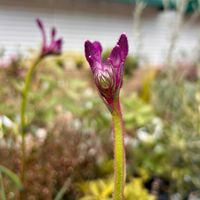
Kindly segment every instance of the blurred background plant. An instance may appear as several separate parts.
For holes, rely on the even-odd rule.
[[[107,190],[112,181],[107,179],[112,173],[112,143],[110,117],[106,112],[102,112],[105,108],[96,96],[89,69],[83,63],[83,67],[79,67],[80,56],[77,60],[72,56],[73,63],[69,61],[72,53],[55,58],[49,58],[42,62],[38,68],[38,73],[34,74],[32,88],[30,94],[30,105],[28,109],[27,137],[28,149],[28,157],[27,188],[28,199],[51,199],[55,197],[61,187],[65,184],[67,188],[63,198],[72,199],[99,199],[98,195],[94,196],[92,189],[78,189],[76,185],[82,181],[84,185],[90,184],[85,188],[97,188],[100,196],[106,194],[105,199],[111,198],[112,189],[105,193],[102,185],[106,185]],[[168,181],[167,194],[179,193],[184,196],[189,191],[194,188],[199,188],[199,160],[198,156],[199,148],[199,112],[200,100],[198,70],[189,78],[184,70],[174,71],[170,82],[165,68],[155,71],[152,77],[152,70],[138,69],[133,71],[133,75],[129,76],[125,79],[122,95],[122,106],[126,130],[127,170],[128,182],[126,188],[126,200],[136,195],[135,199],[149,199],[147,189],[151,192],[152,186],[147,187],[147,182],[153,177],[157,176]],[[12,85],[6,83],[6,79],[12,80],[12,74],[8,73],[8,68],[1,68],[1,86],[0,100],[7,103],[0,106],[1,122],[0,164],[7,167],[15,173],[19,173],[19,135],[17,134],[19,118],[19,95],[18,90],[22,80],[19,76]],[[9,181],[5,178],[4,182],[6,194],[9,199],[16,199],[18,195],[17,191],[12,189]],[[149,96],[144,98],[143,92],[144,88]],[[22,63],[22,72],[27,70]],[[136,182],[142,178],[141,183]],[[145,77],[150,77],[147,82]],[[101,182],[95,179],[102,179]],[[17,87],[12,86],[16,83]],[[138,191],[140,195],[137,197]]]
[[[86,182],[79,184],[80,189],[84,195],[85,196],[79,199],[81,200],[110,200],[112,199],[113,185],[113,179],[108,179],[106,180],[98,180]],[[125,200],[133,200],[131,199],[140,200],[154,200],[155,198],[153,196],[149,195],[146,189],[145,190],[143,186],[143,182],[142,178],[135,178],[128,183],[127,183],[125,187],[124,195]]]

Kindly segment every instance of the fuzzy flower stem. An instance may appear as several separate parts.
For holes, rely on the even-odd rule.
[[[114,136],[114,174],[115,178],[114,183],[114,189],[113,200],[123,200],[124,198],[124,188],[126,176],[125,171],[125,158],[124,139],[124,127],[122,119],[122,115],[120,105],[119,98],[117,98],[114,102],[113,110],[112,115],[113,124]]]
[[[21,137],[21,175],[21,179],[23,186],[25,185],[26,169],[26,143],[25,139],[26,133],[26,112],[27,100],[28,94],[33,73],[36,67],[42,59],[42,57],[40,56],[36,58],[36,59],[31,66],[28,71],[25,79],[25,83],[23,88],[22,91],[22,97],[20,109],[20,119]],[[20,194],[20,198],[21,200],[25,200],[25,198],[24,189]]]

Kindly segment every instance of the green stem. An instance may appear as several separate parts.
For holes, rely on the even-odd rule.
[[[117,99],[114,103],[114,108],[112,114],[113,123],[114,135],[114,165],[115,175],[114,173],[115,178],[114,189],[113,200],[123,200],[124,198],[124,188],[126,176],[125,169],[125,158],[124,139],[124,128],[122,119],[122,115],[120,105],[119,99]]]
[[[1,200],[6,200],[6,196],[4,186],[2,174],[0,171],[0,195],[1,199],[0,197]]]
[[[20,109],[20,118],[21,136],[21,140],[22,138],[21,145],[21,180],[24,187],[25,183],[26,167],[26,143],[25,139],[26,133],[26,115],[25,117],[26,111],[27,101],[28,93],[30,86],[31,81],[33,74],[34,71],[36,67],[41,60],[43,58],[39,57],[33,62],[33,63],[31,67],[29,69],[27,73],[24,86],[22,92],[22,97]],[[20,195],[20,199],[25,199],[24,195],[24,191],[22,191]]]

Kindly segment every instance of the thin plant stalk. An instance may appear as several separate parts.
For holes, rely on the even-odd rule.
[[[22,97],[20,111],[20,118],[21,138],[21,173],[20,173],[23,186],[25,186],[26,172],[26,139],[25,141],[26,133],[26,111],[27,103],[28,93],[30,89],[30,85],[34,71],[38,64],[46,57],[50,55],[59,55],[61,54],[62,46],[62,38],[56,39],[56,29],[52,27],[51,34],[51,38],[50,43],[47,43],[46,36],[46,34],[43,23],[40,19],[37,19],[36,22],[42,34],[42,46],[40,54],[35,60],[29,69],[25,79],[25,83],[23,88],[22,91]],[[25,192],[23,189],[20,193],[20,198],[21,200],[25,200]]]
[[[38,57],[33,63],[31,67],[30,67],[26,76],[25,82],[24,86],[22,90],[22,97],[20,109],[20,118],[21,136],[21,175],[21,179],[23,186],[25,185],[26,169],[26,143],[25,139],[26,135],[26,111],[28,94],[30,87],[31,80],[33,75],[33,73],[36,67],[42,59],[42,57]],[[24,192],[23,190],[20,194],[21,197],[19,198],[24,199]]]
[[[133,55],[139,59],[141,57],[140,52],[142,48],[142,40],[141,33],[142,19],[142,15],[144,10],[146,6],[146,5],[143,1],[137,0],[135,6],[135,8],[133,12],[133,23],[134,27],[133,31],[133,35],[135,47],[135,55]]]
[[[171,41],[169,43],[169,47],[167,51],[166,62],[167,65],[171,66],[172,64],[172,57],[178,41],[180,34],[181,29],[182,29],[184,17],[185,12],[188,1],[189,0],[182,0],[179,2],[177,2],[176,9],[177,7],[176,20],[176,26],[175,24],[174,29],[171,36]]]
[[[114,179],[114,190],[113,199],[116,200],[120,200],[124,199],[123,193],[124,189],[125,181],[126,177],[125,168],[125,158],[124,139],[124,128],[123,123],[121,110],[120,105],[119,98],[115,101],[114,102],[114,108],[112,114],[113,125],[114,135]]]

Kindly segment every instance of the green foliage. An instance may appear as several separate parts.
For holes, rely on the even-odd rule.
[[[156,78],[157,72],[157,70],[152,68],[145,68],[143,72],[143,76],[141,80],[141,88],[139,94],[139,95],[145,102],[149,102],[151,98],[151,87],[153,83]]]
[[[168,168],[161,172],[167,174],[171,179],[176,180],[176,184],[173,185],[174,189],[175,189],[183,193],[188,190],[192,187],[200,187],[199,171],[200,161],[199,159],[197,159],[200,149],[198,144],[200,140],[199,117],[199,81],[195,82],[191,82],[181,78],[177,79],[171,79],[170,82],[167,76],[166,78],[158,79],[153,88],[152,93],[153,95],[152,102],[158,115],[163,119],[163,135],[161,140],[161,144],[164,151],[166,163],[169,163]]]
[[[154,200],[155,198],[153,196],[149,195],[147,191],[143,188],[143,183],[141,178],[134,178],[131,182],[126,185],[125,190],[125,199],[128,200],[134,200],[132,199],[139,200]]]
[[[113,187],[113,179],[109,179],[105,180],[98,180],[86,182],[79,184],[79,186],[81,190],[84,194],[85,195],[79,199],[82,200],[110,200],[112,199]],[[143,187],[143,182],[141,178],[135,178],[130,181],[130,182],[126,184],[125,189],[125,200],[154,200],[154,198],[148,194],[148,193]]]
[[[49,58],[39,66],[37,72],[34,76],[27,109],[27,127],[28,137],[32,138],[28,145],[30,154],[29,173],[38,176],[30,178],[31,186],[31,195],[38,199],[38,194],[42,195],[38,189],[38,184],[43,188],[44,183],[48,186],[49,199],[60,193],[61,198],[76,199],[74,181],[69,187],[65,188],[65,182],[67,177],[77,181],[94,178],[103,179],[113,173],[113,155],[111,118],[93,86],[93,82],[90,72],[83,67],[79,68],[70,68],[65,59],[60,57],[55,60]],[[169,190],[171,193],[176,192],[184,194],[192,188],[200,188],[199,168],[200,162],[198,153],[200,139],[199,132],[200,84],[198,80],[192,78],[192,82],[185,79],[177,79],[163,75],[156,78],[155,70],[144,70],[143,75],[127,76],[125,81],[130,82],[139,77],[139,93],[133,93],[133,87],[129,87],[124,83],[121,95],[123,116],[127,135],[127,171],[128,179],[135,174],[141,175],[144,170],[150,177],[156,175],[166,178],[171,182]],[[25,72],[26,68],[21,65],[21,68],[1,69],[0,86],[0,109],[1,117],[6,116],[12,123],[13,127],[6,127],[0,121],[0,141],[1,165],[8,166],[12,171],[18,169],[17,160],[19,152],[16,147],[20,144],[17,136],[19,119],[20,90],[24,74],[16,71]],[[41,128],[45,130],[48,139],[44,138],[45,143],[38,140],[38,132]],[[126,189],[131,195],[132,187],[137,188],[136,183],[127,183]],[[103,185],[107,188],[112,181],[106,181],[94,185]],[[94,146],[88,148],[83,155],[82,148],[94,142]],[[105,194],[103,198],[112,198],[112,189]],[[92,158],[88,156],[98,149],[98,144],[102,148]],[[104,194],[100,186],[94,186],[100,195]],[[136,189],[133,195],[140,194],[144,190]],[[8,189],[7,179],[5,176],[5,188],[6,194]],[[91,194],[91,192],[84,192],[84,198]],[[51,156],[48,152],[54,149]],[[175,77],[179,77],[177,70]],[[12,76],[15,72],[19,76]],[[46,173],[51,174],[48,179]],[[75,166],[77,170],[71,171]],[[55,170],[60,175],[55,175]],[[64,161],[60,158],[64,155]],[[87,169],[82,166],[87,166]]]
[[[7,168],[3,166],[0,165],[0,170],[1,174],[3,174],[9,178],[10,180],[15,186],[18,190],[22,190],[22,188],[23,188],[20,180],[18,176],[13,172]]]
[[[125,122],[126,131],[131,132],[132,132],[139,127],[141,127],[151,122],[155,115],[154,114],[153,107],[149,104],[146,103],[140,98],[135,94],[133,92],[133,94],[127,97],[122,98],[123,112],[123,118]]]
[[[54,199],[55,200],[62,200],[67,190],[69,185],[68,181],[66,181],[59,191]]]

